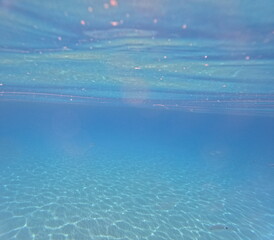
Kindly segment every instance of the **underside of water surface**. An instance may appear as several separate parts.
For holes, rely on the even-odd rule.
[[[273,115],[273,43],[274,35],[272,10],[274,4],[270,1],[230,1],[178,1],[174,3],[168,0],[133,1],[47,1],[37,3],[31,0],[14,1],[2,1],[0,12],[1,21],[0,28],[2,33],[0,45],[1,56],[0,86],[1,100],[69,102],[112,104],[140,105],[144,107],[174,109],[198,112],[219,112],[254,115]]]
[[[270,0],[259,1],[251,0],[232,1],[202,0],[69,0],[65,1],[1,0],[0,6],[0,240],[206,240],[274,240],[274,20],[274,2]]]

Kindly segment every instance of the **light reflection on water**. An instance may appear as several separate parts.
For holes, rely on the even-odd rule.
[[[132,104],[145,107],[158,106],[183,110],[190,106],[191,111],[218,112],[220,108],[229,113],[235,113],[272,115],[273,103],[273,45],[274,34],[270,23],[274,21],[269,9],[274,6],[270,0],[263,4],[255,1],[247,4],[233,1],[228,3],[224,1],[181,1],[173,3],[167,0],[137,1],[66,1],[38,3],[28,0],[23,2],[14,0],[1,2],[0,16],[1,20],[0,28],[4,33],[0,41],[1,58],[0,87],[1,99],[8,100],[86,102],[99,98],[108,103],[117,101],[121,104]],[[191,104],[182,104],[190,100]]]

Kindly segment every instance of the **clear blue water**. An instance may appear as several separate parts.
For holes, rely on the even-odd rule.
[[[274,240],[274,7],[273,1],[238,1],[194,0],[190,1],[152,0],[61,1],[1,0],[0,6],[0,240],[208,240]]]

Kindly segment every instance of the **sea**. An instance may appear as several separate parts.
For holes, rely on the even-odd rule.
[[[274,240],[274,0],[84,0],[0,0],[0,240]]]

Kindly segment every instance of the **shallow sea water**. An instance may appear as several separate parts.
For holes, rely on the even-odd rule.
[[[271,239],[273,235],[273,193],[273,140],[274,132],[272,119],[259,117],[247,117],[197,114],[146,109],[102,108],[86,106],[70,105],[6,103],[0,105],[5,117],[1,119],[1,152],[0,239],[158,239]]]
[[[32,0],[0,1],[0,240],[219,240],[274,240],[274,53],[274,5],[272,1],[226,1],[182,0],[175,3],[170,0],[120,0],[92,1],[78,0],[37,2]]]

